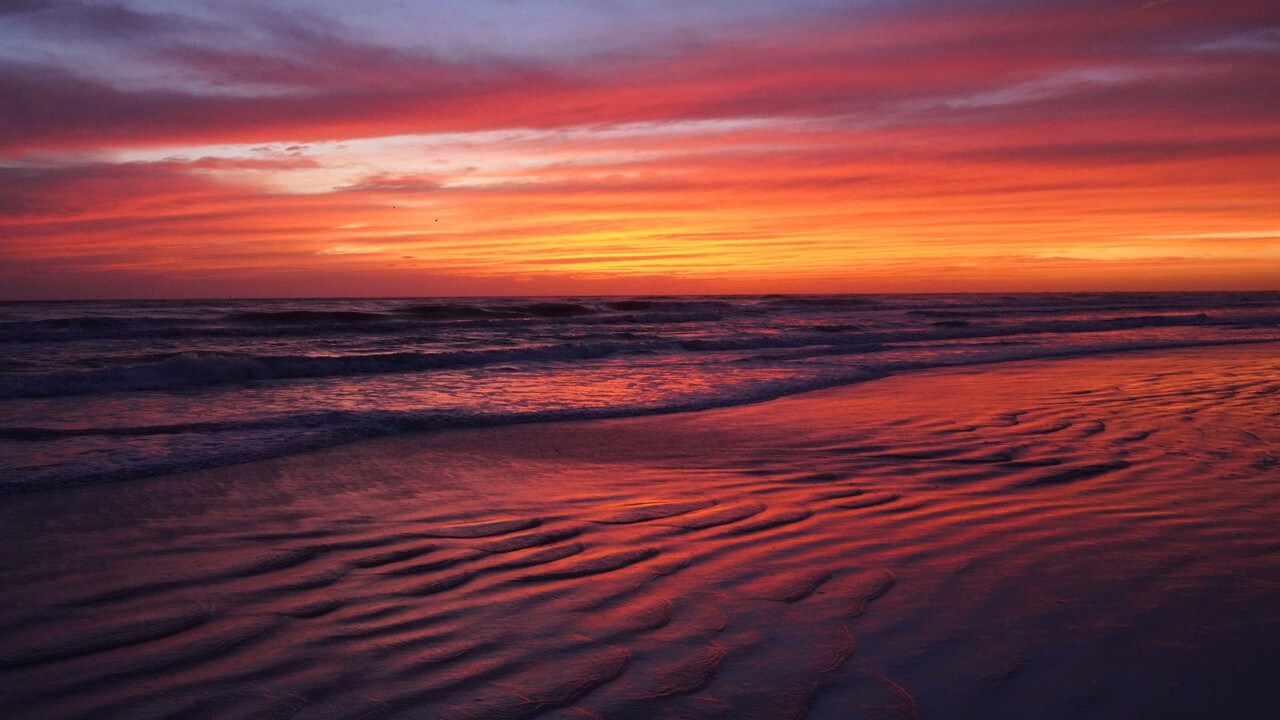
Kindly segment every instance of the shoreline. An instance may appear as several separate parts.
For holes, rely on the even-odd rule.
[[[741,422],[743,418],[765,414],[771,404],[803,403],[810,398],[844,403],[866,392],[877,396],[883,384],[905,382],[916,377],[936,378],[945,383],[950,378],[999,372],[1003,369],[1034,372],[1038,366],[1052,367],[1060,363],[1081,363],[1153,359],[1168,355],[1213,356],[1241,347],[1250,355],[1272,345],[1280,358],[1280,341],[1242,341],[1219,344],[1118,351],[912,369],[855,382],[796,392],[748,403],[650,414],[582,418],[423,430],[358,438],[347,442],[236,463],[197,468],[131,478],[0,492],[0,512],[7,501],[32,496],[85,493],[90,495],[100,489],[136,486],[167,486],[184,479],[220,486],[243,469],[253,476],[272,476],[295,461],[313,466],[323,465],[328,454],[341,458],[351,453],[368,458],[396,452],[401,444],[407,449],[440,446],[461,451],[469,442],[484,444],[489,452],[508,452],[511,447],[529,451],[539,444],[535,437],[544,432],[563,439],[579,435],[586,428],[604,428],[611,442],[626,441],[629,425],[650,426],[641,434],[646,436],[671,432],[668,426],[714,424],[722,413],[731,424]],[[671,445],[668,437],[661,444],[676,453],[693,451],[693,446],[678,443]],[[499,440],[491,442],[483,438],[493,433]],[[626,443],[633,452],[639,448],[633,443]],[[146,495],[145,489],[130,494]],[[903,393],[908,398],[914,391]]]
[[[677,416],[761,405],[789,398],[859,386],[867,383],[916,374],[1026,363],[1065,361],[1144,353],[1185,352],[1242,346],[1275,345],[1280,349],[1280,339],[1235,339],[1206,342],[1190,345],[1175,343],[1165,345],[1156,343],[1149,347],[1100,350],[1093,348],[1046,353],[1037,357],[965,362],[869,373],[864,377],[807,388],[764,393],[758,397],[732,402],[705,404],[694,402],[688,405],[647,411],[631,410],[564,410],[561,417],[544,418],[538,417],[496,420],[477,417],[473,422],[434,428],[399,430],[363,435],[336,442],[327,441],[240,460],[218,460],[198,461],[185,468],[135,472],[124,476],[60,481],[47,484],[32,482],[0,485],[0,498],[31,493],[54,492],[86,486],[136,482],[270,461],[373,441],[468,430],[483,430],[530,426],[539,427],[563,423],[582,423]]]
[[[0,607],[0,709],[27,716],[295,713],[299,717],[812,717],[942,716],[971,718],[1191,715],[1273,717],[1280,699],[1270,680],[1279,669],[1280,500],[1280,364],[1274,344],[1136,352],[931,369],[749,405],[670,415],[469,429],[372,439],[281,458],[137,480],[10,495],[0,502],[0,568],[9,579]]]

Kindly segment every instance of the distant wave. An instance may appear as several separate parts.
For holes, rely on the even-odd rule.
[[[137,316],[129,317],[103,316],[73,316],[68,317],[0,322],[0,340],[13,341],[37,341],[61,338],[79,339],[98,337],[128,337],[140,334],[150,334],[159,329],[170,328],[176,332],[189,332],[183,327],[199,320],[182,318]]]
[[[728,301],[707,299],[633,299],[613,301],[604,303],[607,308],[616,311],[630,312],[635,311],[653,311],[674,312],[693,310],[703,311],[707,310],[730,311],[737,310],[741,308]]]
[[[270,355],[248,355],[185,353],[158,362],[82,371],[68,371],[0,379],[0,398],[47,397],[123,391],[178,390],[218,385],[282,379],[317,378],[349,375],[411,372],[523,361],[581,360],[605,357],[631,348],[624,344],[599,343],[595,344],[565,344],[526,348],[420,353],[407,352],[340,356]]]
[[[225,316],[228,320],[240,322],[295,325],[302,324],[333,323],[364,322],[385,320],[389,316],[379,313],[352,311],[322,311],[290,310],[288,311],[253,311],[232,313]]]
[[[1215,316],[1200,313],[1191,315],[1149,315],[1071,320],[1037,320],[1006,325],[980,325],[958,319],[931,321],[919,327],[884,330],[857,330],[821,325],[764,333],[725,333],[719,336],[685,338],[663,337],[556,343],[521,347],[429,352],[403,352],[339,355],[271,355],[191,352],[115,367],[0,376],[0,399],[67,396],[126,391],[169,391],[263,381],[375,374],[408,373],[509,363],[520,364],[595,360],[612,356],[678,352],[691,353],[793,350],[816,357],[844,353],[871,353],[897,343],[992,339],[1021,335],[1090,333],[1187,326],[1210,326],[1280,328],[1280,313]]]
[[[769,298],[771,303],[786,306],[838,308],[859,308],[879,304],[876,300],[863,296],[850,295],[828,296],[800,296],[773,296]]]
[[[436,320],[464,320],[511,317],[510,315],[496,309],[481,306],[446,303],[432,304],[412,305],[397,309],[399,313]]]
[[[1097,318],[1109,314],[1133,317],[1135,313],[1169,317],[1195,312],[1274,310],[1280,301],[1279,293],[1225,294],[1127,294],[992,296],[766,296],[731,298],[608,298],[552,300],[485,298],[472,300],[404,301],[347,301],[347,307],[330,305],[327,309],[299,307],[305,301],[262,301],[279,305],[265,309],[243,300],[225,303],[154,303],[137,308],[133,315],[122,305],[117,313],[0,320],[0,344],[107,340],[288,337],[295,338],[366,335],[389,336],[471,325],[496,330],[543,324],[552,329],[574,327],[664,325],[777,318],[785,325],[809,321],[829,326],[850,326],[849,320],[871,316],[971,321],[1063,316],[1084,313]]]
[[[607,316],[606,321],[625,319],[625,313],[643,312],[655,313],[649,317],[659,318],[668,313],[679,313],[693,310],[704,311],[710,309],[725,311],[740,309],[727,302],[703,300],[634,299],[630,300],[598,300],[590,302],[570,302],[566,301],[521,303],[506,303],[495,301],[472,304],[449,302],[414,304],[397,309],[399,313],[442,320],[497,319],[544,319],[583,318],[593,316]]]
[[[700,301],[636,301],[593,303],[555,302],[501,303],[491,301],[473,304],[451,302],[413,303],[380,311],[358,310],[250,310],[182,316],[161,315],[107,316],[86,315],[32,320],[0,321],[0,342],[16,343],[153,338],[179,339],[183,338],[290,337],[366,334],[388,335],[430,329],[440,323],[453,324],[479,323],[483,327],[499,328],[505,325],[521,325],[533,322],[601,324],[650,324],[683,323],[716,319],[735,310],[731,304]]]
[[[415,304],[400,308],[398,312],[435,319],[529,318],[557,318],[576,317],[596,314],[600,310],[586,304],[571,302],[540,302],[517,304],[508,304],[490,302],[482,304],[439,303]]]

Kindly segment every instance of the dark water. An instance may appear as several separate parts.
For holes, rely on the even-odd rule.
[[[0,304],[0,490],[122,479],[281,455],[364,437],[438,428],[659,413],[746,403],[920,368],[1137,349],[1280,340],[1280,293],[1226,293],[681,297],[173,301]]]

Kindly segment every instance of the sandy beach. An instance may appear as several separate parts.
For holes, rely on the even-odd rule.
[[[1280,346],[1267,343],[932,370],[736,408],[652,417],[449,431],[366,441],[288,457],[176,475],[0,497],[0,715],[13,718],[1271,718],[1280,716],[1280,406]]]

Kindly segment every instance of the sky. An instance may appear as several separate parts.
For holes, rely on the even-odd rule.
[[[336,0],[0,0],[0,299],[863,292],[1280,289],[1280,4],[1244,0],[920,0],[461,0],[340,2]]]

